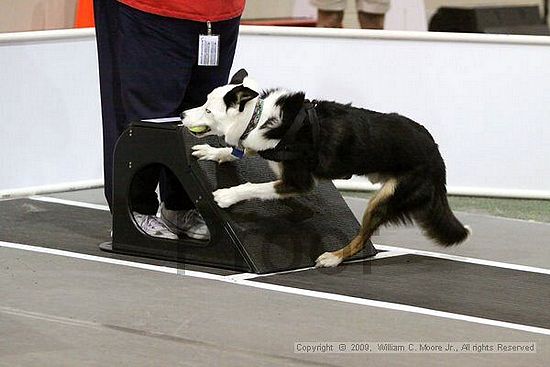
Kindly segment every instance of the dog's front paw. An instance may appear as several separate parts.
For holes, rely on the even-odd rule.
[[[192,155],[200,160],[207,160],[214,161],[220,163],[228,162],[237,159],[231,155],[231,148],[216,148],[211,146],[207,144],[202,144],[200,145],[196,145],[192,147]]]
[[[202,144],[200,145],[196,145],[192,147],[193,153],[192,151],[192,155],[200,160],[211,160],[216,161],[218,160],[217,153],[217,149],[207,144]]]
[[[342,261],[343,260],[342,258],[335,255],[331,252],[325,252],[317,258],[315,267],[335,267],[339,265]]]
[[[242,200],[239,197],[238,192],[233,188],[227,188],[225,189],[219,189],[213,192],[214,199],[220,208],[227,208]]]

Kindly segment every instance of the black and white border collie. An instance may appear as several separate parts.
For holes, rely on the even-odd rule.
[[[355,175],[367,176],[370,181],[381,184],[381,188],[373,195],[363,216],[360,232],[348,245],[341,249],[321,254],[316,261],[318,267],[334,267],[359,251],[379,227],[386,224],[407,224],[415,221],[424,231],[426,235],[442,246],[449,246],[463,242],[471,231],[455,217],[448,204],[446,193],[446,169],[437,145],[429,132],[421,125],[397,113],[382,113],[329,101],[315,101],[316,122],[308,115],[294,137],[295,146],[310,148],[301,151],[303,155],[286,160],[267,160],[278,178],[275,182],[247,183],[214,191],[214,199],[220,207],[225,208],[241,201],[253,199],[268,200],[306,194],[315,186],[317,180],[346,178]],[[304,93],[277,89],[260,92],[256,84],[243,69],[236,73],[229,84],[213,89],[203,106],[182,112],[182,123],[198,136],[215,135],[224,136],[227,144],[238,149],[226,147],[217,148],[206,145],[194,145],[192,155],[201,160],[212,160],[221,163],[237,159],[235,151],[244,151],[246,155],[273,151],[295,122],[306,101]]]

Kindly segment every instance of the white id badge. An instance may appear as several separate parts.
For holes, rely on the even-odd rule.
[[[198,66],[218,66],[219,50],[219,35],[199,35],[198,62]]]

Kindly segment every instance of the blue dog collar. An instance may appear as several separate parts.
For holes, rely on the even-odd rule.
[[[232,150],[231,155],[232,155],[240,159],[242,159],[244,157],[245,153],[243,150],[233,147]]]

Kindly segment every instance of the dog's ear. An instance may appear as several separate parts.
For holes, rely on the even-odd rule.
[[[297,92],[286,96],[286,98],[281,98],[281,100],[285,102],[283,102],[284,107],[288,107],[296,111],[296,113],[301,109],[304,103],[305,99],[305,94],[302,92]]]
[[[246,103],[255,98],[259,95],[259,93],[247,87],[241,86],[243,85],[238,85],[230,91],[224,96],[224,101],[227,108],[238,105],[240,113],[244,110]]]
[[[276,102],[276,106],[280,106],[283,112],[284,122],[291,123],[295,118],[301,109],[304,103],[305,98],[305,94],[302,92],[293,93],[281,96]]]
[[[231,79],[231,80],[229,84],[242,84],[244,80],[244,78],[248,76],[248,75],[247,71],[243,68],[236,72]]]

